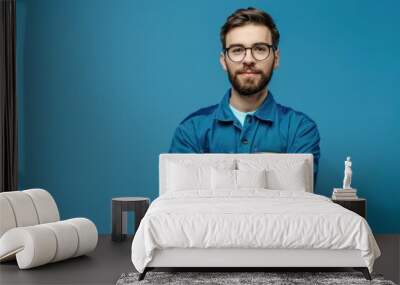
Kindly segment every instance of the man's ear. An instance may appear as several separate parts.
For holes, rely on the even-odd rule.
[[[224,70],[227,71],[226,63],[225,61],[225,57],[223,52],[220,53],[220,59],[219,57],[220,63],[221,65]]]
[[[274,50],[275,57],[274,55],[274,64],[273,68],[276,69],[279,67],[280,59],[280,51],[278,48],[275,52]]]

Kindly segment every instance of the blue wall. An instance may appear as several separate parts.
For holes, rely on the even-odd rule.
[[[320,171],[316,192],[329,196],[333,187],[340,187],[343,177],[343,161],[348,154],[353,158],[353,186],[359,189],[359,195],[368,198],[368,221],[376,233],[400,233],[400,192],[398,188],[398,174],[400,129],[399,124],[400,90],[399,86],[400,42],[398,31],[400,27],[400,1],[318,1],[251,1],[139,1],[71,0],[67,1],[17,0],[17,44],[20,156],[20,188],[41,187],[49,190],[58,202],[62,218],[85,216],[93,220],[103,234],[110,232],[110,200],[116,196],[147,196],[154,200],[158,192],[158,154],[168,150],[174,129],[185,116],[198,108],[219,102],[230,83],[219,65],[219,29],[228,15],[238,8],[252,5],[269,11],[274,17],[281,32],[281,66],[275,74],[270,87],[278,102],[304,112],[317,122],[321,136],[321,150]]]

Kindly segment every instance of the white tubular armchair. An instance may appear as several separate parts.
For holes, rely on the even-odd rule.
[[[98,234],[97,229],[93,222],[85,218],[77,218],[61,221],[60,220],[58,209],[56,204],[50,193],[42,189],[29,189],[31,190],[6,192],[0,193],[0,262],[16,259],[20,269],[26,269],[83,255],[95,249],[98,239]]]

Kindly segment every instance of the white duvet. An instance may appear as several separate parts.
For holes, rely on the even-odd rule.
[[[142,221],[137,231],[132,244],[132,261],[136,269],[141,273],[152,258],[154,249],[175,248],[258,248],[345,249],[359,249],[367,267],[371,273],[374,261],[380,255],[380,251],[373,236],[370,228],[364,218],[332,202],[328,198],[307,192],[258,189],[243,189],[239,191],[220,191],[216,192],[198,191],[183,191],[167,193],[154,200]]]

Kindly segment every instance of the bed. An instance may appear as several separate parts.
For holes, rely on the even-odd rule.
[[[236,268],[241,271],[245,268],[296,267],[350,267],[362,271],[366,279],[370,280],[374,262],[381,254],[369,226],[364,218],[332,202],[329,198],[313,193],[314,186],[313,175],[313,154],[291,154],[257,153],[255,154],[159,154],[159,197],[154,200],[140,224],[133,239],[131,256],[133,264],[140,274],[139,280],[143,279],[148,271],[155,268],[212,267]]]

